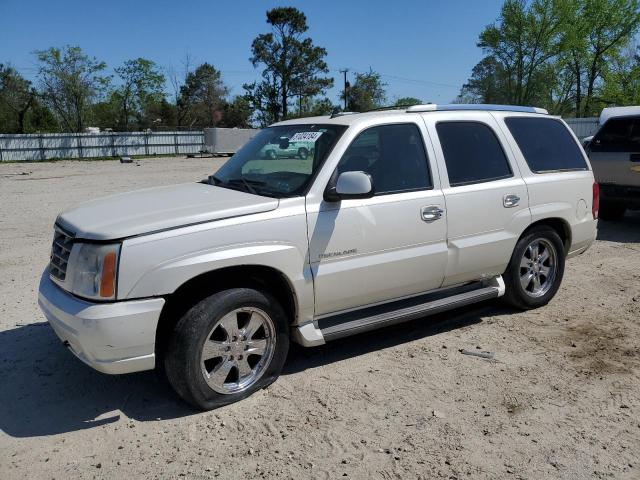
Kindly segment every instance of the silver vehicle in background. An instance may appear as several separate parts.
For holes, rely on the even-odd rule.
[[[600,185],[600,202],[599,217],[605,220],[613,220],[621,218],[628,209],[640,209],[640,106],[604,108],[600,116],[600,128],[594,136],[583,140],[583,145],[590,159],[596,180]]]

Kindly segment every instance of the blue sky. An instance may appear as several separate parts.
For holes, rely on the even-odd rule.
[[[444,103],[453,99],[482,55],[476,44],[481,28],[497,19],[502,0],[448,0],[444,2],[432,0],[343,0],[305,1],[237,0],[180,1],[114,0],[104,1],[0,0],[0,63],[10,63],[29,78],[34,79],[36,64],[32,51],[52,46],[79,45],[85,52],[107,62],[110,70],[127,59],[141,57],[152,59],[164,68],[182,69],[181,62],[188,53],[196,63],[210,62],[220,69],[233,94],[242,93],[242,84],[258,78],[260,74],[249,62],[251,41],[258,34],[268,31],[264,12],[275,6],[295,6],[307,15],[310,37],[328,51],[327,62],[337,85],[328,94],[337,103],[343,77],[337,70],[346,67],[356,71],[367,71],[370,67],[384,75],[390,102],[401,96],[413,96],[426,101]]]

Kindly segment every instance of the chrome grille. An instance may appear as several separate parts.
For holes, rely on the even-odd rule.
[[[51,276],[59,281],[64,282],[66,275],[67,266],[73,242],[73,238],[60,230],[56,228],[54,233],[54,237],[51,252],[50,263],[49,268]]]

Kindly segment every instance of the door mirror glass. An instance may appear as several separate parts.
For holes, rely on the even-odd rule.
[[[328,189],[325,195],[326,201],[338,201],[344,199],[365,198],[369,198],[374,195],[374,191],[371,176],[361,171],[351,171],[341,173],[338,177],[335,187]]]

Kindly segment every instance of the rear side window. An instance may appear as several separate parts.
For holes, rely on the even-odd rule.
[[[591,150],[595,152],[640,152],[640,117],[624,117],[620,118],[615,118],[608,120],[602,128],[596,135],[590,145]]]
[[[580,148],[564,125],[559,121],[548,118],[518,117],[511,117],[504,120],[532,172],[539,173],[554,171],[586,170],[587,166]]]
[[[345,152],[338,166],[338,172],[355,171],[363,171],[371,175],[376,195],[428,189],[433,188],[423,141],[419,128],[414,124],[393,124],[373,127],[361,132],[353,141]]]
[[[512,172],[505,154],[494,132],[488,125],[478,122],[453,122],[439,122],[436,127],[438,135],[443,151],[450,185],[455,186],[485,182],[511,177]]]

